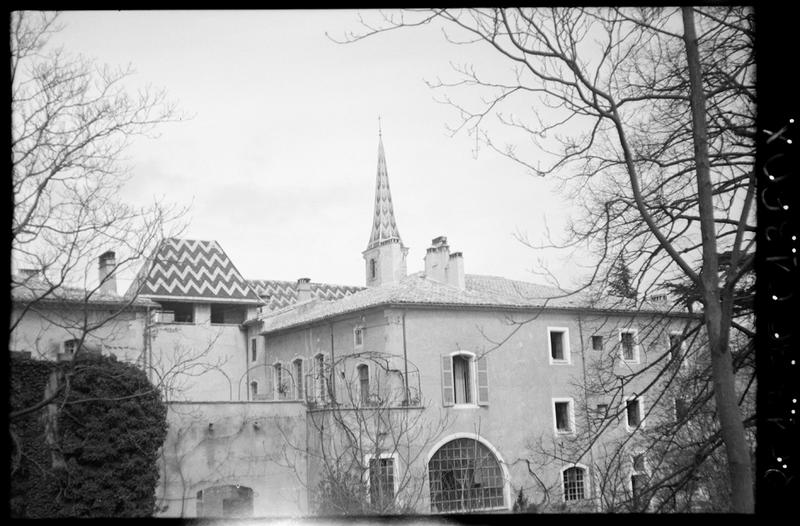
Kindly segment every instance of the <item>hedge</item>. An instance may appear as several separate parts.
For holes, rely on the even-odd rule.
[[[166,436],[166,407],[157,391],[148,380],[144,372],[132,365],[97,355],[87,355],[73,362],[58,363],[19,358],[11,358],[11,412],[30,407],[43,400],[47,383],[52,374],[68,375],[69,390],[61,393],[49,407],[11,420],[10,429],[12,436],[10,491],[10,511],[12,517],[36,518],[55,517],[140,517],[152,515],[155,503],[155,490],[158,480],[158,454]],[[47,441],[45,427],[48,413],[56,408],[57,412],[55,440]]]

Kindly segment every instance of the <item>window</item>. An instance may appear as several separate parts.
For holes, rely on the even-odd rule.
[[[354,328],[354,345],[357,349],[363,346],[364,327],[359,326]]]
[[[592,350],[597,351],[602,351],[603,349],[603,337],[598,335],[595,335],[591,337],[592,346]]]
[[[636,342],[636,330],[620,330],[620,337],[622,360],[625,362],[629,362],[638,363],[639,359],[638,354],[638,346]]]
[[[562,473],[563,479],[563,497],[565,502],[583,500],[586,494],[585,483],[586,477],[584,468],[576,466],[564,469]]]
[[[377,263],[376,259],[372,258],[371,260],[370,258],[370,277],[371,279],[375,279],[377,274]]]
[[[357,368],[359,383],[359,395],[360,405],[365,406],[370,403],[369,397],[370,393],[369,378],[369,367],[365,364],[360,364]]]
[[[487,362],[485,357],[477,358],[471,352],[462,351],[442,357],[442,376],[443,406],[476,404],[476,397],[478,405],[488,405],[488,377]]]
[[[325,397],[325,383],[324,360],[324,355],[320,354],[316,355],[314,360],[315,376],[315,398],[320,402],[324,401]]]
[[[686,399],[679,397],[674,400],[675,413],[675,417],[676,421],[680,422],[687,418],[689,409],[689,405]]]
[[[251,362],[255,362],[257,359],[257,342],[256,338],[252,338],[250,341],[251,353]]]
[[[258,394],[258,382],[254,381],[250,383],[251,393],[251,398],[254,399]]]
[[[600,421],[604,420],[608,415],[608,404],[597,404],[595,411],[595,418]]]
[[[298,401],[304,399],[304,387],[303,364],[303,360],[299,358],[294,360],[293,365],[293,371],[295,382],[295,397]]]
[[[245,321],[246,317],[246,309],[240,305],[236,305],[213,303],[210,306],[210,322],[213,324],[239,324]]]
[[[570,363],[570,354],[568,333],[568,329],[560,327],[548,327],[548,336],[549,360],[551,364],[558,363],[566,364]]]
[[[570,434],[574,433],[574,420],[573,403],[572,399],[553,399],[553,405],[555,428],[556,434]]]
[[[395,497],[395,459],[392,457],[368,458],[368,483],[370,502],[377,511],[386,511],[391,508]]]
[[[283,385],[282,370],[282,365],[279,361],[273,365],[274,394],[274,399],[276,400],[285,398],[286,392],[285,386]]]
[[[179,323],[194,323],[194,303],[170,302],[161,302],[162,311],[167,312],[173,312],[173,321]]]
[[[642,403],[640,398],[636,397],[626,401],[626,426],[628,431],[632,431],[641,425],[643,425],[642,418]]]
[[[645,472],[645,454],[637,454],[632,456],[632,463],[634,472]]]
[[[77,339],[72,339],[64,342],[64,352],[65,354],[74,356],[78,350],[78,348],[80,341]]]
[[[669,339],[669,346],[670,366],[677,367],[683,365],[683,357],[684,345],[682,333],[671,333],[668,335]]]
[[[472,394],[470,361],[469,357],[462,355],[453,356],[454,395],[456,404],[467,404],[472,403]]]
[[[476,440],[469,438],[459,438],[448,442],[436,451],[428,463],[428,472],[430,487],[431,512],[459,512],[500,509],[505,507],[503,471],[496,457],[487,446]]]

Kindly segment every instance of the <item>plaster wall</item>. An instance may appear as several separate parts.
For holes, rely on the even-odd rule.
[[[226,485],[240,485],[253,490],[252,517],[279,517],[308,514],[305,460],[295,448],[306,448],[306,410],[302,404],[295,402],[221,402],[217,403],[173,402],[168,405],[168,434],[162,452],[160,469],[161,475],[156,494],[159,517],[197,517],[197,492]],[[211,510],[211,515],[218,515],[218,511]]]

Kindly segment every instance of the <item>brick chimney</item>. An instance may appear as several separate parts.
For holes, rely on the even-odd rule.
[[[312,298],[311,291],[310,282],[310,278],[301,278],[297,280],[297,303],[298,303],[310,300]]]
[[[100,255],[98,259],[100,290],[103,294],[117,295],[117,290],[116,277],[114,274],[116,263],[114,251],[107,251]]]

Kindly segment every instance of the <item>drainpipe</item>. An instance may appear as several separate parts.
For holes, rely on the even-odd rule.
[[[329,323],[330,331],[330,362],[329,383],[329,388],[331,396],[331,401],[334,402],[335,400],[335,392],[334,355],[334,341],[333,322]]]
[[[246,368],[246,385],[245,387],[247,395],[247,400],[250,402],[251,398],[250,375],[249,374],[250,369],[249,362],[251,357],[250,352],[251,339],[248,334],[247,329],[245,332],[245,359],[244,364]],[[241,401],[241,392],[239,387],[238,397]]]
[[[404,405],[408,406],[409,402],[408,370],[407,348],[406,343],[406,312],[407,311],[403,310],[402,320],[403,340],[404,368]]]
[[[591,416],[588,404],[587,385],[586,362],[586,355],[584,345],[584,338],[582,328],[582,320],[580,312],[578,314],[578,319],[580,343],[582,368],[584,397],[584,408],[587,419],[587,423],[591,423]],[[592,483],[592,494],[597,506],[597,511],[600,511],[600,500],[597,494],[597,483]],[[594,467],[594,457],[593,453],[596,441],[593,440],[593,442],[589,449],[590,461],[592,468]],[[594,475],[594,469],[592,469],[590,474]]]

